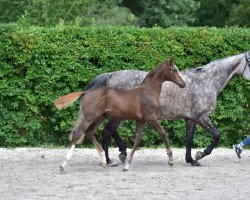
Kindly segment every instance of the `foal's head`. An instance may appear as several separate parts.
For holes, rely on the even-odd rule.
[[[186,85],[186,83],[183,78],[180,74],[178,69],[177,68],[173,63],[173,59],[171,59],[161,64],[160,69],[161,67],[160,73],[163,73],[163,77],[164,81],[171,81],[177,84],[179,87],[184,88]]]

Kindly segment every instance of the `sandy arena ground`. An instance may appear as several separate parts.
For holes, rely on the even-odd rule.
[[[146,199],[150,200],[157,199],[181,199],[190,200],[197,199],[204,200],[250,199],[250,150],[244,150],[242,154],[242,159],[238,159],[233,149],[225,149],[219,148],[214,150],[211,155],[200,161],[202,167],[192,167],[184,162],[185,149],[173,149],[175,162],[174,167],[168,166],[166,154],[164,149],[146,149],[138,150],[135,154],[133,162],[128,172],[122,172],[122,165],[115,167],[104,168],[98,165],[100,161],[98,154],[95,149],[76,149],[72,158],[68,166],[62,174],[59,171],[58,165],[61,164],[67,152],[67,149],[18,148],[16,149],[0,149],[0,199],[9,200],[16,199],[20,200],[37,199],[101,199]],[[111,149],[110,154],[113,159],[118,162],[118,149]]]

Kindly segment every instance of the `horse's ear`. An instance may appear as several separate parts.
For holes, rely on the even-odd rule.
[[[174,60],[174,57],[170,58],[169,62],[171,63],[169,64],[172,64]]]

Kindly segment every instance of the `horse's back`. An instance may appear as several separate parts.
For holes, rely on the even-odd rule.
[[[123,70],[119,71],[113,72],[109,79],[107,81],[107,86],[120,89],[124,89],[126,90],[135,88],[135,87],[140,85],[146,76],[148,72],[136,70]]]

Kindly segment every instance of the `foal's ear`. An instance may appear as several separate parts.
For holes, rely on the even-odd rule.
[[[172,64],[173,64],[174,58],[175,57],[173,57],[169,59],[169,63]]]

